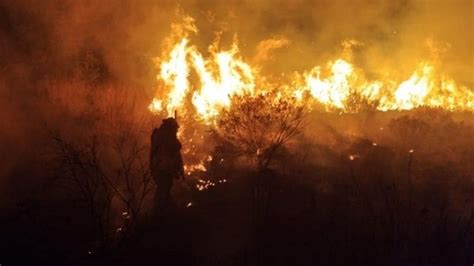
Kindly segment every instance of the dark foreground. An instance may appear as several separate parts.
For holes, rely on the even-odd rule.
[[[474,145],[472,141],[473,125],[443,117],[437,119],[427,118],[420,119],[407,117],[395,118],[383,125],[383,131],[375,118],[359,127],[369,131],[366,138],[340,134],[337,123],[330,125],[321,120],[309,132],[317,132],[317,141],[309,141],[303,136],[276,156],[270,170],[259,172],[237,165],[232,168],[208,165],[207,173],[196,173],[200,178],[210,180],[216,184],[202,191],[196,189],[196,177],[188,177],[186,184],[179,184],[174,191],[175,206],[154,215],[149,204],[135,220],[120,209],[109,221],[100,215],[99,223],[93,219],[102,208],[102,202],[110,202],[114,206],[124,206],[117,203],[117,196],[108,200],[101,200],[101,193],[95,194],[93,204],[89,207],[84,193],[75,186],[31,172],[32,167],[22,172],[20,166],[11,181],[11,189],[6,191],[1,217],[0,238],[0,265],[194,265],[199,266],[252,265],[389,265],[471,265],[474,261],[474,183],[473,168]],[[21,180],[46,180],[33,186]],[[340,126],[347,128],[353,120],[344,118]],[[220,154],[216,152],[213,156],[218,163]],[[233,162],[228,157],[224,162]]]
[[[370,195],[360,186],[339,184],[331,193],[319,194],[294,182],[288,176],[280,178],[263,188],[249,180],[230,182],[204,192],[196,192],[192,206],[169,209],[163,217],[150,217],[140,225],[137,233],[119,246],[104,251],[92,250],[90,255],[87,247],[77,245],[79,235],[73,221],[69,221],[66,227],[51,223],[47,224],[19,216],[2,227],[2,265],[184,265],[416,265],[467,265],[474,260],[474,246],[472,227],[472,216],[466,217],[449,209],[439,190],[445,188],[440,184],[435,184],[412,191],[401,191],[399,187],[378,183]],[[405,201],[407,195],[412,195],[418,202]]]

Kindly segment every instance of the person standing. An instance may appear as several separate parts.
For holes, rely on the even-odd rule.
[[[150,166],[151,174],[157,186],[155,197],[155,206],[157,210],[167,207],[171,202],[170,192],[173,184],[174,179],[184,179],[184,171],[183,162],[181,154],[181,150],[182,146],[177,137],[177,133],[179,126],[175,118],[168,118],[163,120],[160,127],[154,129],[151,137]]]

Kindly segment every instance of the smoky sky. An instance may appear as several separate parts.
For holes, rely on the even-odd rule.
[[[408,72],[412,71],[414,64],[423,58],[428,58],[432,52],[426,43],[431,39],[441,52],[443,66],[462,83],[471,85],[473,73],[473,2],[469,0],[399,0],[395,1],[383,0],[313,0],[191,1],[111,0],[101,1],[43,0],[21,0],[17,1],[4,1],[0,6],[0,27],[1,63],[3,75],[22,76],[17,82],[33,82],[46,77],[64,78],[70,76],[79,65],[77,61],[92,51],[105,66],[111,78],[149,87],[154,77],[152,58],[160,55],[160,47],[164,38],[169,32],[171,23],[179,20],[179,16],[184,13],[194,17],[200,33],[193,41],[204,49],[214,38],[217,31],[222,32],[223,44],[237,34],[244,57],[252,57],[258,42],[269,38],[283,37],[289,40],[289,46],[276,52],[269,72],[276,72],[308,69],[338,55],[341,51],[341,42],[347,39],[355,39],[364,44],[354,52],[354,60],[369,72],[385,66]]]

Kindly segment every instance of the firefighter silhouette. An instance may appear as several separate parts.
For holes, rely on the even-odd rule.
[[[182,146],[177,137],[177,133],[179,126],[174,118],[163,119],[160,127],[154,129],[151,138],[150,166],[151,174],[157,185],[157,188],[155,196],[155,206],[158,210],[168,206],[171,202],[170,193],[173,183],[173,179],[184,179],[184,174],[183,163],[180,150]]]

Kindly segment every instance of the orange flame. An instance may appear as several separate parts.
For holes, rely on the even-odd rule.
[[[282,97],[294,97],[300,101],[308,96],[312,100],[321,104],[328,110],[338,110],[342,112],[351,112],[354,102],[350,100],[354,95],[374,105],[376,110],[382,111],[395,110],[409,110],[421,107],[439,108],[452,111],[474,111],[474,92],[467,88],[459,85],[448,76],[438,75],[433,62],[421,62],[410,77],[403,81],[383,80],[368,80],[362,71],[347,60],[340,58],[328,63],[326,68],[317,66],[303,74],[298,74],[301,78],[288,81],[287,84],[272,83],[265,77],[258,77],[258,66],[253,67],[240,56],[239,48],[236,39],[229,50],[218,50],[218,40],[209,47],[210,56],[206,59],[190,41],[189,34],[198,32],[191,17],[186,17],[182,26],[173,25],[174,35],[168,38],[163,58],[159,61],[160,73],[157,78],[163,86],[151,103],[149,109],[156,114],[164,112],[169,116],[173,116],[175,110],[185,113],[190,110],[201,120],[209,124],[218,116],[222,108],[229,108],[232,104],[231,99],[233,95],[247,95],[266,94],[265,88],[281,88]],[[255,64],[268,57],[267,50],[286,46],[288,42],[283,39],[260,44],[266,52],[256,56]],[[348,43],[353,44],[357,41],[344,42],[344,55],[348,57]],[[191,73],[198,79],[191,81]]]

